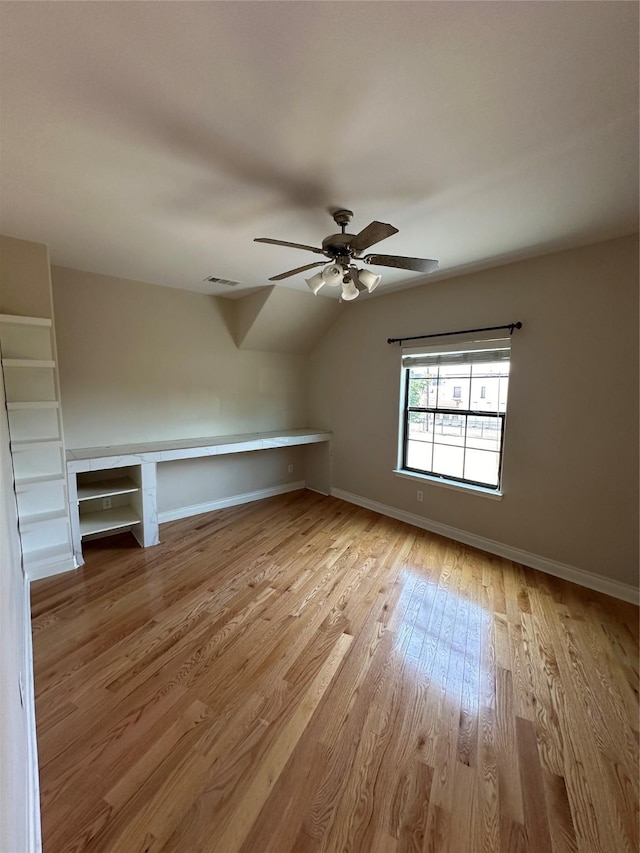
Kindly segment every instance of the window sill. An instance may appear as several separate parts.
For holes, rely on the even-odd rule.
[[[502,491],[497,491],[479,486],[451,481],[447,481],[427,475],[401,469],[396,469],[392,472],[397,476],[407,479],[423,483],[425,482],[436,486],[476,495],[495,500],[501,500],[503,495]]]

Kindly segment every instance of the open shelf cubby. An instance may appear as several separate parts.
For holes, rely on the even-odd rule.
[[[140,495],[141,487],[139,483],[140,475],[136,465],[118,469],[118,475],[105,476],[106,471],[96,471],[80,473],[77,477],[77,498],[80,538],[131,528],[142,523],[142,514]]]

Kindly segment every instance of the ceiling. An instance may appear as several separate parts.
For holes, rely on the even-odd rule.
[[[315,2],[10,2],[0,4],[1,98],[0,231],[11,236],[48,243],[53,264],[207,293],[238,297],[267,284],[267,277],[318,260],[311,252],[254,243],[253,237],[273,237],[317,246],[336,229],[327,209],[343,205],[356,212],[350,231],[357,232],[375,218],[400,228],[374,251],[439,259],[439,276],[632,233],[638,229],[638,3],[618,2]],[[384,277],[378,293],[425,282],[424,275],[375,267]],[[234,288],[203,282],[210,275],[242,282]],[[278,285],[308,291],[300,274]]]

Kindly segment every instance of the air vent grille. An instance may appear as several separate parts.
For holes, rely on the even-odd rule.
[[[239,281],[226,279],[217,277],[212,275],[204,279],[204,281],[214,284],[218,284],[226,286],[233,287],[240,285],[242,283]]]

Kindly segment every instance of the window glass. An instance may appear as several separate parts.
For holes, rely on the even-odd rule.
[[[469,352],[439,353],[430,350],[428,355],[408,359],[403,371],[406,389],[402,433],[401,468],[427,474],[457,483],[471,483],[497,489],[500,484],[502,453],[509,375],[509,359],[483,361],[483,348],[474,347]],[[493,349],[487,353],[488,358],[499,357],[495,343]]]

